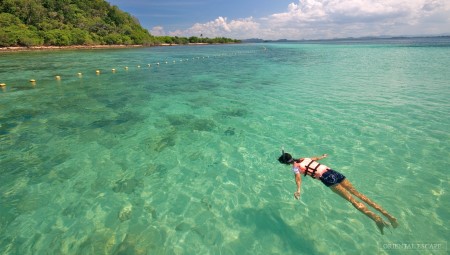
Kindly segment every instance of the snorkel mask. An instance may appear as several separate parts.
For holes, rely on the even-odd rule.
[[[294,161],[294,160],[290,154],[289,153],[285,153],[284,148],[282,148],[282,154],[278,159],[279,162],[283,164],[287,164],[288,165]]]

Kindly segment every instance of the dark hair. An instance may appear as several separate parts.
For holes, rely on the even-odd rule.
[[[278,160],[280,163],[288,165],[294,161],[293,156],[292,158],[291,154],[287,153],[283,153],[278,159]]]

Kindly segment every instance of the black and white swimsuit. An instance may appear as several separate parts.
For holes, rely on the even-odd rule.
[[[321,180],[323,184],[324,184],[328,187],[335,185],[342,182],[346,177],[340,173],[331,169],[330,168],[315,161],[309,158],[304,158],[300,163],[300,167],[293,166],[293,170],[294,174],[298,173],[302,173],[302,174],[311,176],[312,178]]]

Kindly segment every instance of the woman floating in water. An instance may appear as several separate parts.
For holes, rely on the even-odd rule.
[[[278,159],[281,164],[292,165],[292,169],[295,175],[295,179],[297,186],[297,190],[294,194],[295,199],[299,199],[300,195],[302,178],[301,180],[301,173],[305,176],[308,175],[315,179],[318,179],[333,191],[351,203],[357,209],[373,220],[383,235],[384,233],[382,229],[389,225],[379,216],[370,210],[362,203],[356,200],[355,197],[360,199],[384,215],[395,229],[398,226],[397,219],[389,214],[389,213],[380,206],[362,194],[357,191],[344,175],[324,165],[317,162],[317,161],[327,157],[327,154],[324,154],[320,157],[304,158],[294,159],[289,153],[285,153],[283,149],[282,154]]]

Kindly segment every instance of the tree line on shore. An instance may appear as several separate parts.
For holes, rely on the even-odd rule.
[[[21,46],[27,47],[36,46],[106,45],[148,45],[173,44],[204,43],[235,43],[240,41],[222,37],[218,38],[189,37],[154,36],[141,26],[138,19],[103,0],[1,0],[0,5],[0,47]]]

